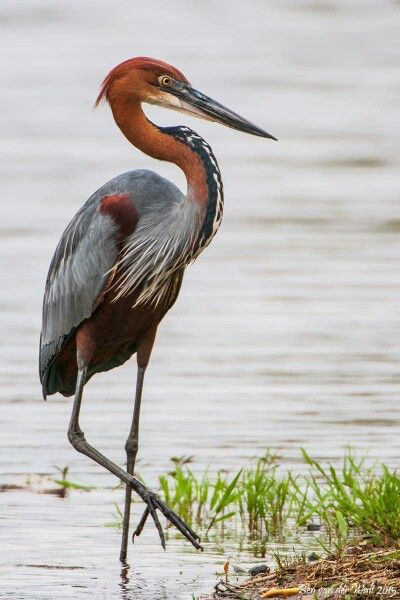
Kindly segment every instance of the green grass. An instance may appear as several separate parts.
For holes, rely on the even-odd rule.
[[[114,511],[112,514],[113,520],[109,522],[105,523],[105,527],[109,527],[114,528],[118,530],[121,530],[123,525],[123,513],[117,503],[114,503]]]
[[[255,461],[255,464],[243,469],[243,475],[238,484],[237,494],[241,519],[251,536],[258,537],[264,533],[279,538],[282,534],[290,518],[295,516],[295,499],[293,483],[293,479],[290,473],[278,476],[277,472],[278,468],[277,457],[267,452],[265,456]]]
[[[90,486],[71,481],[67,478],[69,470],[68,466],[61,468],[55,465],[55,469],[61,473],[61,479],[55,479],[52,481],[63,489],[66,490],[72,489],[77,490],[89,491],[94,488],[94,486]]]
[[[331,466],[323,467],[303,450],[304,460],[311,470],[307,478],[311,493],[306,505],[309,511],[309,516],[317,515],[324,525],[329,537],[336,546],[336,551],[347,542],[351,529],[360,534],[367,536],[375,546],[389,545],[400,541],[400,476],[394,471],[390,471],[385,465],[381,465],[379,469],[373,468],[365,468],[363,459],[356,459],[351,452],[346,455],[340,470],[336,470]]]
[[[229,527],[241,530],[249,540],[265,540],[272,537],[276,540],[283,540],[293,528],[302,531],[309,522],[316,521],[322,525],[322,533],[315,536],[326,552],[340,552],[348,542],[358,536],[366,536],[376,546],[399,544],[400,537],[400,479],[397,473],[383,466],[366,468],[363,459],[358,459],[349,451],[345,456],[339,469],[329,465],[324,466],[313,459],[303,450],[305,473],[297,477],[280,469],[277,457],[270,453],[251,462],[236,473],[230,475],[221,471],[211,477],[208,470],[201,474],[195,474],[189,465],[174,461],[174,470],[160,477],[161,493],[170,506],[192,525],[223,534]]]
[[[396,472],[383,465],[367,467],[363,458],[358,458],[350,451],[346,453],[340,466],[324,465],[311,457],[302,449],[304,468],[302,474],[295,477],[292,473],[281,468],[277,456],[268,451],[262,458],[254,459],[237,472],[231,473],[220,471],[212,475],[208,469],[199,474],[192,467],[192,457],[173,457],[172,470],[160,476],[160,495],[183,519],[202,532],[205,537],[220,542],[226,535],[235,536],[241,547],[246,543],[256,555],[265,556],[268,541],[286,542],[298,534],[304,534],[309,523],[317,523],[322,529],[312,535],[326,553],[340,554],[349,543],[366,537],[374,547],[400,547],[400,477]],[[123,514],[116,503],[112,522],[106,525],[121,528]]]

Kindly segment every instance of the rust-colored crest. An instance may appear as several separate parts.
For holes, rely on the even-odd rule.
[[[94,106],[95,108],[104,100],[109,100],[109,93],[115,82],[131,74],[136,76],[138,80],[146,78],[146,76],[154,76],[155,79],[164,73],[170,75],[175,79],[186,82],[189,80],[179,70],[165,62],[155,59],[147,57],[136,57],[128,60],[121,63],[111,70],[105,78],[102,85]]]

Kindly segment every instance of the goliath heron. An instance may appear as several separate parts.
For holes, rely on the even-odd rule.
[[[165,540],[157,509],[198,549],[202,548],[197,534],[154,493],[133,475],[138,447],[139,419],[143,382],[159,323],[177,299],[186,266],[196,259],[213,238],[221,223],[223,204],[223,188],[218,164],[210,147],[200,135],[185,126],[161,128],[148,120],[142,110],[142,102],[159,105],[220,123],[243,132],[266,138],[276,138],[192,87],[180,71],[164,62],[149,58],[139,57],[122,62],[105,77],[95,107],[104,99],[110,104],[115,121],[128,140],[141,151],[154,158],[171,162],[181,168],[188,180],[186,196],[172,183],[149,170],[134,170],[117,176],[94,193],[78,212],[63,233],[52,260],[46,283],[43,305],[43,321],[40,344],[40,376],[44,397],[59,392],[65,396],[75,395],[67,437],[75,449],[94,460],[126,484],[122,540],[120,558],[126,559],[132,489],[140,496],[147,506],[132,538],[141,533],[149,514],[155,523],[164,549]],[[78,422],[84,385],[95,374],[121,365],[135,353],[137,358],[137,381],[132,422],[126,445],[127,467],[125,471],[87,442]]]

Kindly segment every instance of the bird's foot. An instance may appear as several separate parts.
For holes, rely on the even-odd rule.
[[[142,497],[143,500],[147,505],[138,525],[132,536],[132,543],[136,537],[140,535],[150,514],[153,519],[155,524],[160,538],[161,544],[164,549],[166,548],[164,533],[156,511],[158,510],[181,532],[184,537],[190,541],[193,546],[197,549],[204,550],[200,544],[200,538],[182,518],[169,508],[169,507],[158,495],[148,489],[146,493]]]

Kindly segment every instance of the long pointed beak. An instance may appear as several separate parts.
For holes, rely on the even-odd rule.
[[[229,127],[243,132],[261,137],[277,140],[274,136],[224,106],[213,99],[195,89],[188,84],[184,84],[180,89],[171,89],[172,94],[180,100],[181,110],[201,118],[217,122]]]

